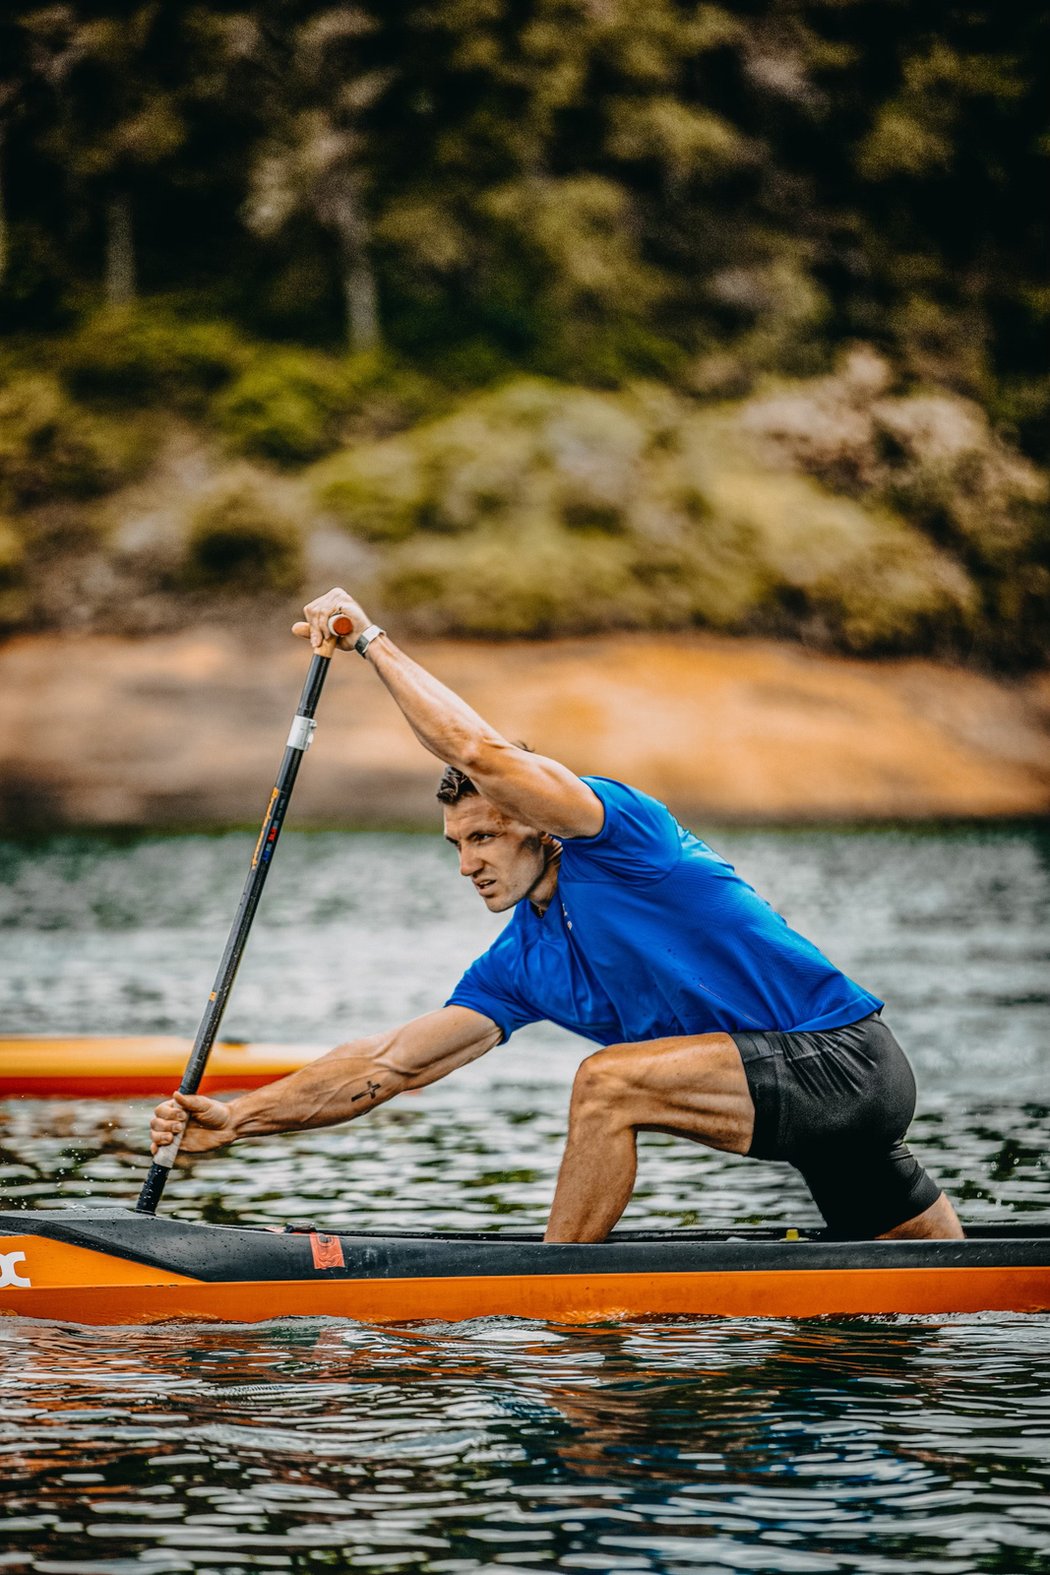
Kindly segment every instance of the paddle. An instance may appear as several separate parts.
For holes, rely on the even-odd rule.
[[[200,1085],[232,988],[275,849],[302,758],[311,741],[315,726],[314,715],[330,665],[331,649],[320,648],[313,657],[255,848],[240,902],[179,1089],[183,1095],[194,1095]],[[157,1151],[136,1206],[138,1212],[155,1214],[169,1173],[175,1161],[181,1139],[177,1139]],[[327,621],[332,639],[352,633],[352,619],[339,613]]]

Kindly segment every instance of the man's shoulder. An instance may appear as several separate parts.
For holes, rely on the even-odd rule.
[[[593,837],[563,840],[563,870],[569,878],[603,870],[610,874],[636,875],[644,879],[666,874],[681,855],[681,829],[668,807],[644,791],[615,779],[598,776],[589,776],[582,778],[601,800],[606,814],[602,829]]]
[[[581,778],[602,802],[608,820],[611,814],[614,818],[618,811],[628,813],[642,825],[648,822],[655,824],[674,823],[674,817],[667,805],[644,790],[618,779],[597,775],[587,775]],[[597,841],[603,833],[598,833],[597,837],[573,839],[581,843]]]
[[[640,799],[666,811],[666,806],[645,791],[622,780],[599,774],[585,774],[581,779],[591,787],[600,797],[611,796],[626,796],[633,799]]]

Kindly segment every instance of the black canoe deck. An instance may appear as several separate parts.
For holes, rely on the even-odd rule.
[[[843,1241],[816,1230],[785,1231],[783,1226],[726,1230],[618,1231],[599,1244],[545,1244],[536,1232],[325,1232],[323,1226],[252,1228],[206,1225],[112,1208],[94,1211],[7,1211],[0,1214],[0,1234],[40,1236],[208,1282],[316,1280],[315,1238],[329,1234],[339,1240],[341,1261],[323,1265],[323,1277],[353,1279],[476,1278],[591,1274],[740,1273],[784,1270],[822,1272],[847,1269],[908,1269],[1050,1267],[1050,1221],[1044,1219],[991,1226],[971,1225],[962,1241]]]

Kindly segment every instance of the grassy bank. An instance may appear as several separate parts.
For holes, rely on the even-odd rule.
[[[8,634],[73,618],[81,627],[136,633],[287,605],[338,580],[352,584],[377,614],[416,634],[515,637],[690,628],[781,637],[858,655],[925,654],[1012,669],[1045,662],[1050,644],[1050,545],[1046,475],[996,433],[982,407],[936,384],[908,382],[869,347],[852,347],[829,373],[806,380],[743,378],[698,362],[663,382],[632,380],[591,388],[517,374],[444,381],[382,356],[345,357],[249,340],[223,323],[185,320],[159,305],[95,314],[68,336],[10,346],[0,373],[0,621]]]

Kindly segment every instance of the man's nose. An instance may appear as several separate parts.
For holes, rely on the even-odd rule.
[[[471,878],[479,872],[483,865],[479,852],[475,848],[465,847],[460,850],[460,872],[464,877]]]

